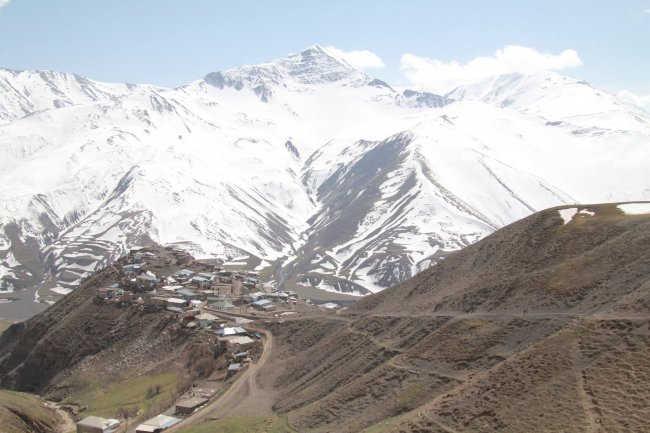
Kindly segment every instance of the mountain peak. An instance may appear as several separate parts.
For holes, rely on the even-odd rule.
[[[349,78],[359,78],[362,73],[351,66],[346,62],[332,55],[319,45],[314,45],[298,53],[290,55],[272,62],[281,66],[286,72],[286,73],[297,81],[304,84],[316,84],[324,82],[331,82],[340,81]]]
[[[281,58],[257,65],[249,65],[221,72],[214,72],[207,75],[204,80],[209,84],[220,88],[227,87],[233,87],[239,90],[246,86],[255,91],[265,103],[273,93],[272,86],[286,84],[292,81],[300,85],[312,85],[336,82],[357,83],[365,83],[372,79],[364,73],[355,69],[343,60],[336,57],[319,45],[313,45],[301,51]]]

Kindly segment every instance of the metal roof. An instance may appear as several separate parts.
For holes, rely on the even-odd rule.
[[[159,429],[165,429],[170,427],[180,422],[182,419],[172,417],[162,414],[161,414],[146,421],[136,428],[136,430],[149,431],[147,430],[142,430],[141,427],[147,427],[152,426]]]
[[[107,419],[95,416],[88,416],[76,424],[86,427],[96,427],[104,429],[119,426],[120,421],[113,419]]]
[[[179,294],[187,296],[198,296],[198,294],[194,292],[187,289],[180,289],[175,292],[178,294]]]
[[[258,306],[262,307],[262,306],[270,304],[273,302],[267,299],[263,299],[251,303],[251,305]]]
[[[194,273],[194,272],[188,269],[182,269],[171,275],[193,275]]]

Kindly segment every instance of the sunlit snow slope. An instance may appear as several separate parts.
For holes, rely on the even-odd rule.
[[[409,90],[400,91],[370,77],[316,46],[299,53],[261,65],[208,74],[205,78],[174,90],[145,85],[99,83],[79,76],[53,72],[0,70],[0,276],[3,288],[20,288],[49,279],[64,287],[74,287],[88,273],[111,262],[131,246],[152,240],[189,249],[197,256],[230,259],[243,256],[274,269],[272,278],[283,287],[298,284],[358,294],[378,291],[407,278],[443,257],[504,225],[543,208],[566,203],[650,200],[650,114],[584,83],[552,73],[502,76],[463,86],[443,96]]]

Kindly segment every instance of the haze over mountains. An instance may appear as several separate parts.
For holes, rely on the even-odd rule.
[[[401,282],[455,250],[472,243],[503,226],[536,211],[560,204],[650,200],[647,162],[650,158],[650,114],[586,83],[552,73],[501,76],[457,88],[447,95],[396,89],[353,68],[316,45],[304,51],[265,64],[212,73],[188,85],[173,89],[144,85],[99,83],[76,75],[47,71],[0,71],[0,277],[4,288],[18,288],[50,279],[64,287],[76,287],[83,276],[121,256],[130,246],[144,242],[176,243],[199,256],[245,261],[269,272],[280,285],[304,284],[329,290],[366,294]]]

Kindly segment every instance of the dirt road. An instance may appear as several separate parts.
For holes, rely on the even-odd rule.
[[[60,423],[57,428],[58,433],[71,433],[76,431],[76,425],[70,414],[61,408],[57,403],[48,401],[46,404],[49,409],[57,413],[60,419]]]
[[[206,406],[186,418],[180,423],[165,432],[175,432],[187,427],[211,420],[219,418],[241,415],[264,415],[270,413],[270,401],[259,394],[257,379],[260,372],[269,359],[273,345],[273,337],[271,333],[265,330],[255,329],[264,335],[262,354],[257,362],[253,363],[243,372],[232,386],[224,393]]]

